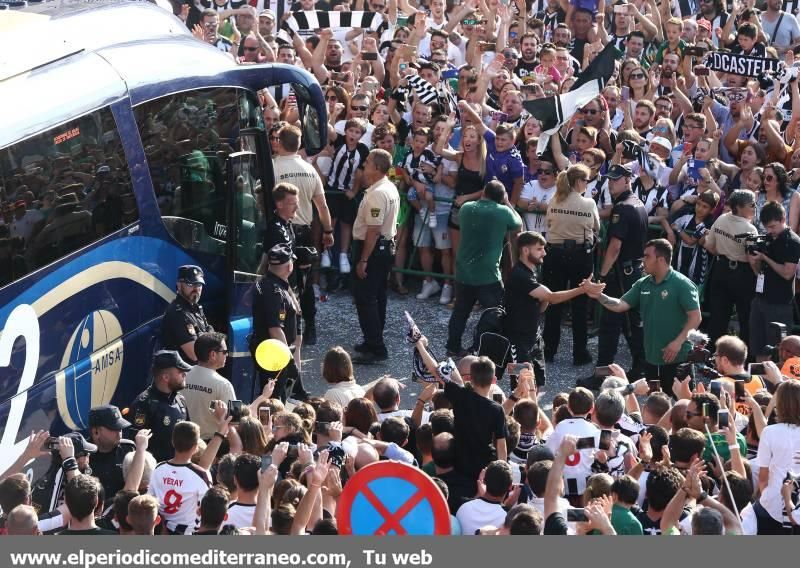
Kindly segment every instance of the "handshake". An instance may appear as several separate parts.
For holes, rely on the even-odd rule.
[[[602,293],[606,286],[606,284],[602,282],[592,282],[591,278],[586,278],[580,283],[579,288],[582,289],[585,294],[591,298],[598,299]]]

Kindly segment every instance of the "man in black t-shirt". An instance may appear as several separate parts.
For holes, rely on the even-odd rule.
[[[71,519],[68,528],[57,535],[115,535],[115,532],[97,527],[95,523],[95,511],[98,507],[100,485],[96,478],[81,473],[67,482],[65,488],[65,502],[71,515]]]
[[[786,214],[783,206],[777,202],[767,202],[760,212],[760,220],[767,232],[768,240],[766,252],[747,255],[748,259],[757,277],[755,294],[751,303],[750,332],[750,351],[755,358],[762,354],[767,343],[769,323],[774,322],[784,323],[789,329],[793,324],[793,314],[792,301],[794,297],[794,285],[797,266],[800,255],[800,238],[786,224]]]
[[[505,333],[512,345],[513,362],[529,362],[533,364],[537,385],[542,386],[545,381],[545,372],[542,343],[539,331],[539,321],[540,315],[550,303],[556,304],[568,301],[582,294],[583,290],[579,287],[563,291],[553,292],[536,280],[535,268],[541,265],[546,255],[546,240],[540,233],[527,231],[519,234],[517,240],[517,248],[519,252],[519,260],[512,270],[506,283],[504,305],[506,311],[505,326]]]

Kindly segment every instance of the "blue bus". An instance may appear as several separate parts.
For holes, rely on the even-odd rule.
[[[229,55],[193,38],[181,20],[151,3],[129,0],[42,8],[37,13],[5,12],[16,17],[12,31],[4,30],[4,45],[20,47],[0,62],[0,278],[0,472],[19,457],[32,430],[47,429],[53,434],[86,428],[89,408],[110,402],[124,409],[148,384],[151,353],[160,346],[161,316],[175,295],[176,270],[183,264],[199,264],[207,274],[202,303],[214,328],[227,333],[231,354],[226,372],[243,399],[253,394],[253,366],[246,342],[251,326],[251,295],[260,258],[268,195],[274,184],[269,143],[257,95],[265,87],[288,84],[296,96],[306,152],[313,156],[326,144],[326,110],[320,85],[305,70],[285,65],[237,65]]]

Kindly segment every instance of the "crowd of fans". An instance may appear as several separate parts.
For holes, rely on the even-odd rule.
[[[0,481],[1,524],[6,534],[337,534],[337,503],[343,487],[358,470],[385,458],[421,468],[438,485],[449,506],[453,534],[794,534],[800,520],[800,337],[789,335],[777,345],[769,332],[776,322],[790,329],[794,320],[794,282],[799,257],[800,104],[794,59],[800,52],[800,28],[793,3],[713,0],[606,2],[602,0],[446,1],[258,2],[256,7],[226,2],[173,4],[196,38],[231,54],[240,64],[278,62],[305,67],[322,83],[329,114],[330,147],[308,159],[324,182],[332,222],[338,226],[336,248],[323,252],[320,266],[350,274],[349,245],[368,152],[375,147],[390,151],[396,164],[389,174],[406,198],[398,223],[396,266],[404,266],[413,245],[426,275],[417,299],[456,303],[459,245],[475,246],[476,235],[461,235],[458,212],[469,202],[486,199],[493,182],[501,203],[520,211],[522,228],[548,235],[548,205],[568,178],[567,193],[580,182],[602,222],[615,224],[616,181],[633,173],[633,193],[646,208],[651,230],[674,246],[673,267],[695,283],[709,312],[714,365],[723,379],[711,384],[691,368],[664,389],[613,364],[595,392],[580,386],[540,401],[534,365],[514,369],[509,389],[492,359],[450,349],[456,361],[434,362],[425,337],[412,327],[409,336],[430,378],[413,409],[402,408],[399,381],[383,377],[367,390],[357,383],[349,353],[338,346],[325,354],[321,375],[332,387],[323,395],[292,405],[273,398],[274,380],[250,406],[239,404],[216,371],[224,367],[224,335],[199,334],[196,365],[187,375],[183,361],[154,365],[154,387],[186,400],[188,419],[169,424],[169,438],[129,421],[114,407],[93,408],[88,433],[51,438],[47,432],[32,433],[26,450]],[[610,42],[619,50],[613,76],[601,92],[552,133],[544,153],[537,152],[545,118],[526,112],[526,102],[565,95]],[[287,85],[260,93],[265,123],[276,133],[298,119],[297,102]],[[52,460],[46,475],[31,484],[21,470],[40,456]],[[760,76],[741,75],[739,62],[776,61]],[[744,380],[747,362],[766,359],[757,380]],[[214,378],[215,388],[185,388],[199,376]],[[159,464],[148,449],[150,435],[160,435]],[[392,275],[395,292],[409,294],[401,271]],[[352,12],[353,27],[322,26]],[[739,337],[728,334],[732,306],[736,305]],[[9,211],[3,223],[16,230]]]

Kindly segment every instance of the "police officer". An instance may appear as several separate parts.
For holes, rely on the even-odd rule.
[[[292,251],[295,246],[295,236],[294,227],[291,221],[295,216],[298,209],[298,188],[291,183],[277,183],[273,189],[272,194],[272,199],[275,206],[274,213],[267,223],[263,249],[265,253],[271,250],[275,245],[286,244]]]
[[[584,196],[591,171],[584,164],[576,164],[559,173],[556,183],[556,193],[549,205],[546,216],[548,245],[543,267],[543,281],[552,291],[565,290],[568,284],[576,287],[593,273],[593,261],[592,252],[600,226],[598,209],[594,200]],[[573,365],[582,365],[592,362],[592,357],[586,348],[587,338],[587,299],[583,294],[571,301],[573,344]],[[561,334],[561,306],[552,306],[545,314],[544,341],[544,356],[546,361],[552,361],[557,351]]]
[[[139,429],[149,428],[152,433],[148,448],[158,462],[169,460],[175,455],[172,443],[172,431],[178,422],[190,420],[185,400],[179,391],[185,388],[186,372],[192,367],[182,360],[178,352],[173,350],[161,350],[154,355],[152,366],[153,383],[134,400],[131,406],[134,421],[129,437],[133,438]]]
[[[125,456],[130,452],[135,451],[135,443],[131,440],[122,438],[122,431],[131,427],[131,423],[124,419],[116,406],[110,405],[103,405],[92,408],[89,413],[89,422],[90,440],[97,446],[98,450],[91,458],[91,465],[94,476],[98,478],[105,490],[106,501],[112,500],[118,491],[124,487],[124,479],[122,471],[122,463]]]
[[[631,191],[631,170],[627,166],[615,164],[607,171],[608,187],[614,204],[608,229],[608,242],[599,275],[600,280],[606,283],[606,293],[614,297],[621,297],[642,275],[644,250],[647,239],[648,218],[645,206]],[[599,334],[597,366],[604,366],[615,362],[620,331],[623,327],[633,360],[633,374],[636,379],[642,373],[644,353],[643,331],[638,312],[631,310],[623,314],[604,310],[601,316]],[[591,387],[599,386],[591,376]]]
[[[386,315],[388,277],[392,267],[395,248],[394,240],[399,209],[399,195],[396,186],[388,179],[387,174],[392,165],[392,156],[385,150],[373,149],[366,159],[363,177],[367,186],[353,226],[353,258],[357,259],[356,278],[354,285],[354,296],[360,325],[364,340],[353,348],[360,354],[352,362],[367,363],[388,359],[388,354],[383,338]]]
[[[756,277],[749,264],[744,234],[757,234],[756,228],[751,222],[755,214],[755,196],[750,190],[737,190],[732,192],[728,200],[731,211],[720,216],[708,231],[702,244],[715,258],[706,290],[710,309],[709,335],[712,345],[727,332],[732,309],[735,304],[738,319],[741,339],[749,345],[749,324],[751,304],[755,291]]]
[[[192,265],[184,265],[178,269],[177,296],[167,308],[164,314],[162,332],[163,349],[179,351],[182,357],[187,361],[195,363],[197,359],[194,349],[194,343],[199,334],[213,330],[207,319],[199,302],[205,282],[203,272],[200,267]]]
[[[300,313],[299,303],[289,284],[289,278],[292,272],[295,257],[287,244],[279,244],[272,247],[267,254],[267,272],[263,279],[256,283],[253,305],[253,335],[251,343],[251,353],[264,340],[272,338],[286,344],[296,354],[286,368],[277,373],[259,369],[262,390],[268,380],[277,377],[278,381],[273,392],[274,397],[285,401],[289,392],[296,400],[305,400],[309,396],[303,385],[297,362],[299,355],[296,344],[298,333]]]
[[[520,258],[511,271],[505,287],[504,305],[506,312],[504,330],[512,346],[512,361],[517,363],[528,362],[532,364],[537,385],[542,386],[545,382],[545,370],[541,337],[539,333],[539,315],[551,304],[559,304],[584,295],[584,288],[576,287],[570,290],[552,291],[546,286],[537,282],[535,271],[544,261],[548,253],[545,248],[546,242],[541,233],[525,231],[517,236],[517,248]]]

